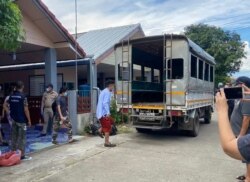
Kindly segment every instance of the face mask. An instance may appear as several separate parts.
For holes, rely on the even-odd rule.
[[[64,96],[67,97],[68,95],[67,91],[66,93],[65,91]]]
[[[50,88],[47,88],[46,91],[49,92],[51,91]]]

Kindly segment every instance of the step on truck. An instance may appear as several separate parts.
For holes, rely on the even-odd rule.
[[[132,123],[138,132],[145,132],[151,130],[156,130],[176,127],[180,130],[187,130],[190,136],[198,136],[200,124],[200,119],[203,118],[205,123],[210,123],[214,102],[214,82],[215,62],[214,58],[193,42],[184,35],[172,35],[164,35],[148,37],[139,39],[123,41],[115,46],[115,66],[116,88],[116,97],[117,105],[121,112],[128,112]]]

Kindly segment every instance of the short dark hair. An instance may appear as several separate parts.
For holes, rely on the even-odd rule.
[[[107,87],[112,84],[114,84],[114,81],[112,80],[107,80],[105,83],[106,88]]]
[[[17,81],[16,84],[16,89],[18,89],[18,90],[23,88],[24,87],[24,83],[21,81]]]
[[[64,86],[60,88],[59,93],[60,94],[61,94],[67,91],[68,89],[68,88]]]
[[[242,83],[248,87],[250,88],[250,78],[245,76],[240,76],[242,77],[238,77],[235,83],[235,85],[241,84]]]
[[[48,88],[52,88],[53,90],[53,85],[54,84],[50,83],[45,87]]]

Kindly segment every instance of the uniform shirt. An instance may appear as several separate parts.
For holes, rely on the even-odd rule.
[[[26,116],[24,110],[25,106],[28,106],[28,104],[26,96],[22,93],[18,91],[17,91],[10,95],[9,99],[10,115],[12,119],[16,122],[21,123],[26,123]]]
[[[233,132],[234,132],[235,136],[238,136],[240,133],[242,127],[243,117],[246,116],[250,116],[250,101],[243,101],[239,100],[235,102],[235,104],[234,109],[230,119],[231,124]],[[250,133],[250,128],[248,128],[247,133]]]
[[[98,119],[99,119],[106,115],[110,115],[110,103],[111,97],[111,93],[107,88],[103,90],[100,94],[98,101],[96,115]]]
[[[51,108],[52,106],[52,105],[56,99],[58,95],[55,91],[49,92],[45,91],[47,92],[44,92],[43,96],[42,101],[44,105],[44,108]]]
[[[58,96],[56,100],[57,107],[58,106],[60,106],[61,112],[63,116],[64,117],[68,116],[68,110],[67,97],[63,96]],[[59,112],[58,114],[58,110],[56,110],[56,116],[59,117],[60,117]]]

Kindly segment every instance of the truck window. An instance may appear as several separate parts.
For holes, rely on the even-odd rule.
[[[203,70],[204,65],[203,67],[204,63],[203,61],[199,59],[199,79],[203,80],[203,74],[204,76],[203,72],[204,68]]]
[[[171,69],[171,60],[168,60],[168,75],[168,79],[181,79],[183,78],[184,62],[184,60],[180,58],[176,59],[172,59],[172,78],[171,77],[171,71],[169,69]]]
[[[214,67],[212,66],[210,66],[210,82],[213,82],[214,80]]]
[[[130,76],[129,68],[129,64],[127,63],[123,63],[123,64],[121,63],[119,64],[118,65],[118,76],[119,80],[121,80],[128,81]]]
[[[142,66],[141,65],[133,64],[133,81],[141,81],[142,75]]]
[[[152,80],[156,83],[160,83],[160,70],[159,69],[155,69],[153,70],[154,74],[153,72],[154,78],[153,79],[155,80]]]
[[[191,77],[196,78],[197,78],[197,57],[192,55],[191,56]]]
[[[152,69],[148,67],[144,67],[144,81],[147,82],[152,82]]]
[[[205,78],[204,77],[205,81],[209,81],[209,64],[205,63],[205,76],[204,74]]]

